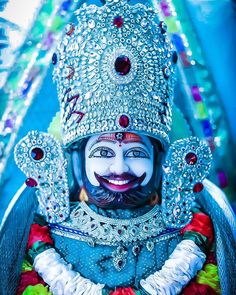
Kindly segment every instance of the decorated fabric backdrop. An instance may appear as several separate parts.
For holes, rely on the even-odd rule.
[[[149,4],[159,9],[161,18],[166,22],[168,30],[178,52],[178,85],[176,91],[176,104],[185,117],[184,121],[181,114],[177,119],[182,123],[187,121],[190,127],[184,129],[182,136],[191,129],[192,133],[205,139],[212,148],[215,160],[215,165],[212,178],[214,182],[224,188],[233,205],[235,201],[234,193],[235,189],[233,181],[235,174],[234,168],[235,154],[232,152],[236,142],[236,126],[234,122],[236,107],[234,96],[236,71],[234,54],[236,13],[233,8],[233,2],[224,0],[199,1],[191,0],[179,1],[175,0],[161,1],[149,0]],[[25,179],[16,167],[13,160],[12,147],[7,149],[9,142],[16,142],[30,130],[35,129],[42,131],[46,131],[54,115],[59,109],[55,86],[52,82],[52,72],[51,57],[57,42],[66,23],[73,20],[73,11],[85,1],[51,1],[34,1],[36,7],[25,6],[25,19],[30,21],[22,27],[18,24],[14,23],[13,12],[18,10],[16,5],[7,15],[2,12],[0,16],[0,40],[1,44],[0,69],[0,115],[1,119],[0,132],[0,165],[1,183],[0,200],[1,208],[0,215],[1,219],[11,199]],[[11,45],[11,34],[16,34],[22,33],[21,39],[18,44]],[[101,1],[91,1],[86,2],[101,5]],[[2,11],[7,1],[0,1]],[[131,3],[139,2],[131,0]],[[25,112],[20,113],[23,108]]]

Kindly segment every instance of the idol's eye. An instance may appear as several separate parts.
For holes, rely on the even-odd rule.
[[[90,153],[89,158],[111,158],[115,156],[115,154],[113,150],[107,147],[99,147],[97,148],[96,148]]]
[[[132,148],[134,149],[129,149],[125,154],[126,157],[131,158],[150,158],[149,154],[143,149],[141,148]]]

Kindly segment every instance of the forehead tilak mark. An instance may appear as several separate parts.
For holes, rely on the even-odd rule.
[[[119,142],[121,147],[121,142],[125,144],[131,143],[135,143],[135,142],[143,144],[149,151],[150,149],[149,147],[138,134],[127,132],[119,132],[115,133],[111,133],[101,134],[91,145],[89,149],[90,151],[94,145],[100,142],[110,142],[115,144],[115,143]]]

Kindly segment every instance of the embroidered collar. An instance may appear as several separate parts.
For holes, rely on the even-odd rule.
[[[161,208],[159,205],[154,206],[149,212],[141,216],[129,219],[115,219],[103,216],[95,212],[84,202],[80,202],[72,211],[68,220],[60,224],[63,227],[69,229],[80,235],[89,237],[93,242],[95,244],[101,244],[116,245],[120,244],[127,245],[136,242],[142,242],[156,237],[162,233],[167,231],[164,223],[162,219]]]

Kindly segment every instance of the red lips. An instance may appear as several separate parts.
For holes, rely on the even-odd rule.
[[[101,176],[96,173],[94,174],[100,185],[112,191],[117,192],[124,192],[134,188],[138,186],[142,183],[146,176],[146,173],[139,177],[132,175],[128,173],[124,173],[120,175],[114,175],[114,174],[107,176]]]

